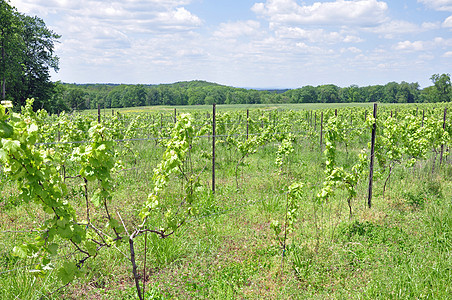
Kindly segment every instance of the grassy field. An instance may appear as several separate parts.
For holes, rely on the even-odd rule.
[[[216,105],[218,111],[241,111],[249,109],[254,110],[260,109],[261,110],[310,110],[331,109],[349,107],[366,107],[371,108],[374,103],[308,103],[304,104],[242,104],[220,105]],[[212,105],[193,105],[191,106],[146,106],[140,107],[118,108],[112,109],[121,113],[131,113],[154,112],[171,112],[175,109],[179,112],[201,111],[212,112]],[[102,109],[101,110],[103,114],[111,113],[111,109]],[[97,110],[86,110],[82,113],[97,113]]]
[[[138,265],[146,286],[145,299],[449,299],[452,292],[452,166],[450,157],[432,173],[433,157],[410,168],[395,168],[384,194],[385,176],[375,175],[373,207],[367,208],[367,180],[361,180],[358,186],[358,195],[352,201],[353,216],[350,217],[345,193],[339,192],[327,202],[321,203],[315,199],[324,179],[325,160],[318,144],[306,139],[298,138],[281,172],[275,164],[276,143],[267,144],[246,159],[246,165],[240,167],[236,184],[235,171],[239,153],[220,144],[217,149],[216,192],[214,196],[209,191],[212,183],[209,171],[203,172],[200,179],[203,187],[199,192],[201,196],[194,206],[194,216],[174,235],[166,239],[160,239],[154,235],[142,236],[136,240]],[[25,261],[10,254],[14,246],[33,236],[30,232],[45,215],[35,206],[22,206],[15,186],[2,177],[0,209],[0,299],[137,299],[127,252],[127,244],[102,250],[102,256],[87,261],[82,269],[83,275],[70,284],[65,286],[58,282],[54,270],[42,277],[33,277],[33,259]],[[137,211],[148,195],[153,169],[161,159],[163,148],[152,141],[131,142],[133,157],[125,155],[123,159],[128,169],[115,175],[115,187],[111,210],[120,214],[124,218],[126,227],[138,224]],[[304,182],[303,196],[299,204],[294,231],[287,236],[287,250],[283,252],[270,225],[273,220],[285,221],[288,187],[294,182]],[[248,108],[273,109],[315,109],[327,107],[320,104],[303,105],[219,106],[221,110],[243,110]],[[339,148],[339,165],[350,165],[361,148],[368,146],[366,141],[353,144],[353,149]],[[193,150],[194,169],[199,170],[203,168],[202,149],[210,148],[211,142],[206,136]],[[80,180],[76,178],[70,180],[70,201],[81,208],[84,204],[81,194]],[[121,109],[125,113],[158,110],[173,110],[174,107]],[[176,196],[181,189],[180,179],[174,178],[169,191]],[[70,252],[63,249],[55,263],[57,267],[70,257]],[[210,110],[211,106],[196,106],[201,110]],[[192,109],[175,107],[180,111]]]

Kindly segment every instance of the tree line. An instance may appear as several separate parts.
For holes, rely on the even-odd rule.
[[[0,0],[0,83],[2,100],[11,100],[15,107],[24,106],[26,98],[35,98],[34,109],[43,108],[52,113],[96,108],[113,108],[160,105],[244,104],[295,103],[340,103],[363,102],[402,103],[433,102],[449,102],[452,98],[452,88],[450,74],[435,74],[431,76],[432,86],[420,90],[419,83],[391,82],[384,85],[339,87],[333,84],[320,85],[315,87],[310,85],[295,89],[279,90],[260,90],[231,87],[204,81],[179,82],[171,84],[148,85],[88,84],[69,84],[50,81],[50,70],[59,71],[58,58],[54,53],[54,47],[60,36],[47,28],[43,20],[37,17],[30,17],[19,12],[4,0]]]
[[[399,103],[449,102],[452,98],[452,88],[449,74],[436,74],[431,77],[433,85],[421,90],[418,83],[396,82],[390,82],[384,85],[376,85],[361,87],[354,85],[347,87],[339,87],[332,84],[313,86],[305,86],[297,89],[281,90],[261,90],[238,88],[231,87],[203,81],[178,82],[173,84],[145,85],[85,84],[81,85],[73,84],[60,84],[63,91],[62,100],[70,110],[91,109],[99,107],[106,108],[115,108],[141,106],[166,105],[209,105],[214,103],[219,104],[260,104],[283,103],[341,103],[364,102]]]

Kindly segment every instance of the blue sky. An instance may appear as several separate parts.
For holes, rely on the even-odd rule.
[[[63,0],[10,0],[11,5],[15,6],[20,12],[41,17],[51,29],[62,36],[56,47],[56,53],[60,58],[60,72],[51,74],[53,80],[81,83],[135,83],[154,84],[190,80],[204,80],[237,87],[270,88],[294,88],[307,85],[334,84],[340,86],[385,84],[391,81],[417,82],[423,87],[431,85],[429,78],[435,73],[452,73],[452,0],[402,0],[398,1],[366,0],[306,1],[290,0]]]

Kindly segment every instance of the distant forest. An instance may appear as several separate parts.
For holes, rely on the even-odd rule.
[[[311,103],[341,103],[364,102],[400,103],[439,102],[450,102],[452,98],[452,90],[449,74],[436,74],[431,77],[433,85],[420,90],[418,83],[397,82],[391,82],[384,85],[377,85],[362,87],[354,85],[342,88],[332,84],[316,86],[305,86],[301,88],[281,90],[263,90],[236,88],[203,81],[178,82],[171,84],[147,85],[85,84],[59,84],[59,110],[77,110],[97,108],[98,104],[103,108],[113,108],[160,105],[185,105],[228,104]]]

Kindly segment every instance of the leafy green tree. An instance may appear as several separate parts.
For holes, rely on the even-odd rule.
[[[69,106],[65,100],[64,93],[65,95],[66,90],[65,86],[60,82],[59,81],[54,83],[54,92],[51,99],[52,106],[53,112],[58,113],[60,112],[69,110]]]
[[[24,105],[27,98],[35,98],[34,108],[43,108],[49,111],[54,111],[52,101],[55,90],[55,85],[50,80],[50,69],[58,70],[58,58],[54,54],[54,44],[60,36],[47,28],[43,20],[37,17],[31,17],[19,13],[5,1],[0,1],[0,10],[1,56],[0,71],[2,86],[3,98],[12,99],[16,107]]]
[[[399,83],[393,82],[389,82],[391,83],[387,83],[384,88],[384,97],[382,102],[389,103],[395,103],[397,102],[398,84]]]
[[[356,85],[351,85],[350,87],[342,88],[340,91],[340,96],[341,102],[347,103],[360,102],[361,102],[361,92],[360,94],[361,89]]]
[[[404,81],[402,81],[398,86],[396,97],[398,103],[415,103],[419,96],[419,84],[417,83],[411,83],[411,84]]]
[[[67,91],[66,100],[72,110],[80,110],[85,109],[88,107],[86,101],[87,92],[80,88],[72,88]]]
[[[336,86],[332,84],[327,84],[329,85],[322,85],[318,87],[318,101],[321,103],[336,103],[340,102],[339,99],[339,87]]]
[[[450,102],[452,97],[452,86],[451,81],[450,74],[434,74],[430,79],[433,83],[435,87],[436,97],[436,101],[433,102]]]
[[[15,63],[18,59],[18,52],[14,51],[19,41],[18,14],[14,8],[9,5],[6,1],[0,1],[0,48],[1,55],[0,72],[2,92],[2,99],[6,99],[6,88],[7,80],[9,86],[9,80],[16,74],[20,72],[20,66]]]
[[[370,86],[362,88],[362,92],[364,96],[365,102],[383,102],[382,99],[384,99],[384,86],[382,85],[373,85],[375,86]]]

